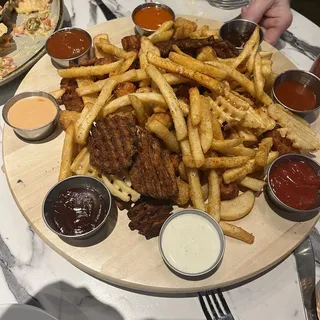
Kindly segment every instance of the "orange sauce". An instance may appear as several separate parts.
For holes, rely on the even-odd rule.
[[[135,13],[134,18],[135,23],[142,27],[146,29],[155,30],[157,30],[161,25],[163,23],[170,20],[173,20],[173,17],[171,13],[167,10],[163,8],[159,7],[147,7],[140,10]]]
[[[47,98],[34,96],[17,101],[8,111],[8,120],[11,125],[17,128],[22,129],[36,129],[46,125],[53,120],[57,113],[57,109],[54,103]]]

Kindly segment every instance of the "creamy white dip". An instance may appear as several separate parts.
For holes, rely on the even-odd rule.
[[[176,269],[185,273],[201,273],[213,266],[219,257],[222,244],[217,231],[212,223],[202,216],[195,214],[183,214],[175,217],[168,223],[163,232],[161,242],[162,251],[168,262]]]

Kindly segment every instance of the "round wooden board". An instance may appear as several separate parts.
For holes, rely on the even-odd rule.
[[[158,248],[158,238],[147,240],[135,231],[130,231],[126,211],[115,213],[103,232],[110,234],[103,239],[92,239],[77,246],[64,242],[47,228],[42,218],[42,204],[44,197],[50,188],[57,182],[62,146],[64,135],[59,129],[50,137],[43,142],[35,143],[27,143],[17,138],[12,129],[5,125],[3,141],[3,155],[7,178],[13,195],[21,211],[29,223],[43,240],[56,251],[73,264],[96,277],[124,287],[147,291],[162,293],[195,292],[234,284],[254,276],[273,266],[291,253],[295,248],[307,235],[316,222],[317,218],[304,223],[297,223],[286,220],[277,215],[268,205],[263,193],[257,200],[253,210],[248,216],[235,223],[256,235],[254,245],[249,245],[233,239],[227,238],[225,255],[222,264],[216,273],[208,278],[198,281],[191,281],[182,279],[171,273],[162,260]],[[31,70],[20,85],[18,92],[29,90],[37,90],[52,91],[59,87],[60,79],[47,54]],[[122,37],[133,33],[133,25],[130,18],[122,18],[93,27],[88,31],[94,36],[100,33],[108,33],[112,43],[119,45]],[[261,48],[274,51],[274,71],[279,72],[296,67],[286,57],[264,42]],[[220,27],[221,23],[210,20],[187,17],[202,25],[207,24],[214,28]],[[116,221],[115,227],[110,226]]]

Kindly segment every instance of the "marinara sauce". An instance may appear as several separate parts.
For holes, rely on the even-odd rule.
[[[275,166],[270,173],[270,182],[272,190],[278,198],[280,200],[287,205],[295,209],[304,210],[312,209],[318,200],[318,193],[320,185],[320,179],[317,172],[305,161],[301,160],[286,159]]]
[[[275,87],[274,91],[276,96],[283,104],[292,109],[299,111],[305,111],[315,109],[317,106],[317,98],[313,90],[305,85],[297,81],[284,81]]]
[[[146,7],[136,12],[134,16],[134,20],[136,24],[143,28],[151,30],[157,30],[164,22],[168,21],[173,20],[173,16],[172,13],[165,9],[160,7],[155,6],[153,7]]]

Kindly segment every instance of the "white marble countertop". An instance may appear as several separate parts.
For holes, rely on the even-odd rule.
[[[43,308],[56,317],[62,320],[110,319],[115,320],[196,320],[205,319],[197,297],[160,297],[153,295],[146,295],[121,289],[97,280],[73,266],[48,247],[29,227],[15,203],[8,187],[5,176],[1,171],[0,179],[0,304],[13,303],[29,303]],[[304,319],[303,310],[294,257],[292,255],[272,270],[250,282],[225,291],[226,299],[236,319],[247,320],[279,320]],[[175,1],[167,1],[178,14],[190,14],[225,21],[233,18],[239,14],[240,10],[225,11],[214,8],[204,0],[187,0]],[[96,5],[87,0],[64,0],[73,24],[84,28],[105,21],[103,14]],[[297,37],[320,46],[320,28],[294,11],[294,20],[289,30]],[[118,16],[126,16],[142,1],[134,0],[104,0],[110,9]],[[278,47],[300,68],[308,70],[313,62],[286,43],[280,43]],[[13,95],[21,80],[21,77],[12,83],[0,89],[0,106]],[[313,234],[316,262],[320,264],[320,242],[316,241],[318,234],[315,228]],[[320,276],[320,270],[317,265],[317,281]]]

